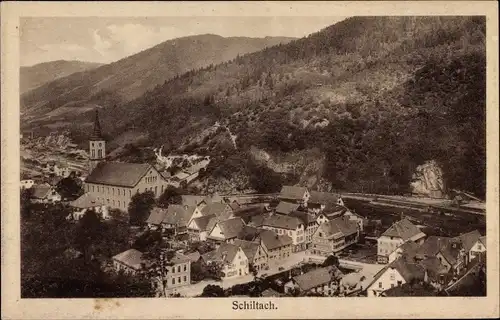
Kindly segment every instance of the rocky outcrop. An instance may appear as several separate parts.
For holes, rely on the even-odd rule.
[[[415,172],[412,177],[411,187],[412,189],[412,193],[425,196],[433,197],[443,197],[445,193],[445,187],[443,178],[443,174],[442,170],[436,161],[430,160],[421,165],[416,168]]]

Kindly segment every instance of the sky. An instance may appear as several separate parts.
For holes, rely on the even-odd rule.
[[[58,60],[75,60],[104,63],[109,63],[139,52],[165,41],[180,37],[201,34],[216,34],[224,37],[239,36],[254,37],[277,36],[295,37],[300,38],[320,30],[346,18],[337,16],[319,17],[293,17],[289,16],[275,17],[205,17],[173,17],[131,18],[77,17],[21,18],[20,25],[20,62],[22,66],[28,66],[44,62]]]

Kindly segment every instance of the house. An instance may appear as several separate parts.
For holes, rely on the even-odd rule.
[[[266,269],[268,266],[268,257],[267,253],[260,243],[261,242],[256,242],[243,240],[239,239],[235,239],[233,243],[234,244],[242,249],[247,257],[249,265],[251,265],[258,271]]]
[[[234,201],[228,203],[228,204],[233,212],[236,212],[241,209],[241,206],[239,202],[235,200],[232,200]]]
[[[440,290],[445,288],[452,279],[453,277],[452,273],[449,272],[448,268],[441,263],[437,257],[428,257],[424,259],[417,262],[426,270],[428,279],[427,280],[428,284],[435,288]]]
[[[252,217],[251,224],[256,227],[273,231],[279,235],[288,235],[292,239],[293,247],[293,252],[304,251],[306,247],[305,236],[305,227],[303,223],[299,218],[284,215],[273,214],[269,215],[261,215]]]
[[[299,209],[300,205],[296,203],[293,203],[284,201],[280,201],[277,206],[275,210],[276,213],[279,214],[289,215],[292,211],[295,211]]]
[[[377,240],[377,261],[384,264],[389,262],[389,254],[393,252],[397,247],[410,240],[418,244],[422,244],[424,240],[426,235],[417,227],[411,223],[408,219],[405,218],[401,220],[396,222],[389,227]]]
[[[36,185],[31,188],[33,190],[31,196],[32,201],[36,203],[48,203],[57,202],[61,201],[61,195],[56,191],[54,187],[43,185]]]
[[[420,247],[415,257],[417,261],[421,261],[430,257],[436,257],[439,261],[446,269],[447,272],[454,274],[458,274],[465,265],[466,253],[462,246],[461,239],[444,237],[430,236]]]
[[[360,232],[363,232],[366,219],[362,216],[352,211],[347,209],[344,214],[344,216],[349,218],[349,220],[354,221],[358,224],[358,229],[359,227]]]
[[[467,264],[471,261],[482,252],[486,252],[486,237],[481,236],[478,230],[475,230],[468,233],[462,234],[457,237],[461,242],[464,250],[466,254],[465,257],[465,264]]]
[[[20,188],[23,189],[30,189],[34,184],[34,180],[30,179],[24,179],[26,180],[21,180],[20,183]]]
[[[231,242],[236,239],[238,235],[243,229],[245,225],[244,221],[240,218],[234,218],[222,221],[218,220],[208,234],[207,239],[216,243],[219,244],[223,242]]]
[[[206,264],[216,263],[221,264],[224,275],[222,278],[224,279],[242,276],[249,274],[249,268],[248,259],[245,254],[242,248],[234,244],[228,243],[221,243],[221,245],[215,250],[209,252],[201,256]]]
[[[61,164],[54,166],[54,171],[55,175],[60,177],[65,178],[69,176],[70,174],[70,169],[67,165]]]
[[[319,226],[316,217],[313,215],[307,212],[299,211],[294,211],[289,214],[289,216],[299,218],[304,225],[306,229],[305,232],[305,239],[306,249],[310,248],[312,241],[313,235]]]
[[[342,216],[345,215],[348,210],[346,207],[337,205],[333,205],[329,206],[328,207],[318,214],[317,215],[317,221],[318,225],[320,225],[326,222]]]
[[[312,211],[316,214],[324,210],[329,206],[344,206],[344,203],[342,199],[339,194],[324,192],[314,191],[310,191],[310,196],[307,205],[308,210]]]
[[[255,227],[249,225],[245,225],[238,235],[237,239],[249,241],[255,241],[259,236],[263,229],[259,229]]]
[[[410,240],[401,245],[388,255],[388,263],[390,263],[402,257],[405,261],[411,262],[415,262],[415,257],[420,247],[418,244]]]
[[[285,292],[290,293],[297,288],[302,295],[311,293],[320,294],[324,296],[332,296],[337,291],[339,282],[343,275],[341,271],[335,266],[326,267],[315,269],[303,274],[293,277],[289,282],[285,284]]]
[[[398,259],[389,264],[376,274],[371,284],[367,285],[367,297],[377,297],[381,295],[381,293],[387,290],[407,283],[424,282],[427,280],[427,275],[424,267],[416,263],[411,263],[407,262],[402,259]]]
[[[112,257],[113,265],[116,272],[119,272],[123,270],[124,273],[132,275],[136,274],[148,266],[149,264],[143,257],[143,253],[135,249],[130,249]]]
[[[328,256],[340,251],[349,246],[357,242],[359,237],[359,232],[357,223],[345,217],[339,217],[324,223],[320,225],[313,235],[311,250],[312,253],[317,255]]]
[[[217,217],[214,215],[207,215],[209,216],[204,216],[192,218],[189,223],[188,228],[188,232],[190,239],[190,241],[194,242],[201,241],[206,241],[209,232],[210,232],[217,221]]]
[[[107,207],[103,200],[97,200],[97,198],[91,194],[86,193],[81,196],[75,200],[70,202],[69,206],[74,210],[68,215],[67,220],[72,220],[77,221],[81,219],[85,214],[89,210],[93,210],[99,215],[101,219],[107,220],[111,218]]]
[[[207,203],[201,208],[201,212],[203,216],[207,216],[214,215],[220,220],[226,220],[234,217],[233,212],[233,211],[230,206],[226,203],[220,202],[213,202],[211,203]]]
[[[293,241],[291,237],[287,235],[279,235],[272,231],[268,230],[262,230],[258,237],[256,241],[260,243],[262,247],[267,254],[268,260],[268,264],[279,265],[283,259],[289,258],[292,252]]]
[[[147,164],[110,162],[99,162],[84,181],[84,191],[92,194],[99,200],[104,200],[109,207],[119,209],[124,211],[128,211],[128,207],[132,197],[136,194],[151,191],[156,197],[160,196],[169,184],[157,170],[152,165]]]
[[[279,199],[285,201],[298,203],[307,206],[307,203],[310,196],[308,189],[304,187],[294,186],[283,186],[279,195],[278,196]]]
[[[191,258],[185,255],[179,253],[175,253],[175,255],[168,261],[168,265],[166,266],[167,272],[165,277],[166,289],[167,293],[177,293],[177,288],[192,284],[191,283]]]
[[[196,207],[186,207],[182,205],[171,204],[166,208],[154,207],[151,211],[150,215],[146,221],[149,228],[154,229],[161,229],[162,231],[171,230],[175,235],[180,234],[186,234],[187,232],[188,223],[190,220],[193,214],[197,209]]]

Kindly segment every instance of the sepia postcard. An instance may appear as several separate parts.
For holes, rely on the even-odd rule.
[[[151,319],[464,318],[499,318],[499,193],[498,4],[493,1],[379,1],[124,2],[5,2],[1,3],[2,93],[2,319]]]

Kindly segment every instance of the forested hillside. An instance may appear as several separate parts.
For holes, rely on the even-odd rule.
[[[146,92],[179,74],[232,59],[241,54],[258,51],[268,46],[289,42],[293,38],[275,37],[257,38],[235,37],[226,38],[216,35],[206,34],[173,39],[123,59],[88,71],[76,73],[50,82],[25,93],[21,97],[21,110],[23,114],[22,126],[34,128],[47,124],[51,128],[60,128],[70,125],[76,118],[81,123],[83,119],[92,114],[94,108],[109,108],[117,105],[121,105],[140,96]]]
[[[463,189],[484,197],[485,188],[485,20],[481,17],[353,17],[304,38],[235,58],[231,61],[182,74],[128,103],[105,109],[102,118],[110,137],[116,138],[115,145],[122,144],[126,135],[141,135],[143,146],[159,146],[163,144],[170,149],[181,147],[190,151],[206,152],[216,156],[209,173],[214,179],[261,174],[267,172],[265,167],[255,167],[249,152],[252,145],[275,155],[285,155],[318,148],[325,157],[321,175],[338,190],[393,193],[407,191],[414,167],[434,158],[443,168],[447,187]],[[227,130],[221,128],[201,138],[199,134],[217,122],[224,124],[236,138],[237,150],[230,142]],[[281,176],[290,183],[298,182],[298,176]],[[277,187],[274,180],[269,182],[273,189]]]

